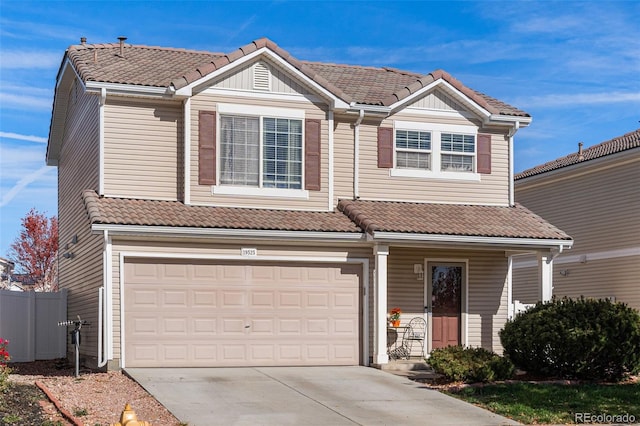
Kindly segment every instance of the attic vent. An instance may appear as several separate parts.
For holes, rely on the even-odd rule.
[[[264,62],[259,62],[254,65],[253,71],[253,86],[254,90],[270,91],[270,78],[271,74],[269,68]]]

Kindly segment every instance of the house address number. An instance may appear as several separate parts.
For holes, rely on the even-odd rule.
[[[257,255],[257,248],[241,248],[241,256],[244,257],[256,257]]]

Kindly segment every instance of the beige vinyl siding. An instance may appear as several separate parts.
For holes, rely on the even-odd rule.
[[[529,304],[537,303],[541,298],[541,290],[538,275],[538,267],[525,267],[519,268],[514,260],[513,277],[512,281],[513,285],[512,295],[513,301],[519,301],[520,303]],[[557,293],[555,286],[557,284],[556,277],[559,275],[557,270],[558,266],[554,265],[555,272],[553,278],[553,294]]]
[[[613,297],[615,301],[624,302],[636,309],[640,310],[640,256],[628,256],[611,259],[594,260],[583,263],[573,263],[554,265],[554,285],[553,294],[557,297],[578,297],[583,296],[588,298],[605,299]],[[561,270],[566,271],[566,276],[559,275]]]
[[[390,176],[390,169],[377,167],[377,132],[378,124],[365,120],[360,129],[360,155],[359,194],[362,199],[444,203],[508,205],[508,143],[504,135],[495,133],[491,130],[480,128],[477,133],[492,133],[492,174],[480,174],[480,181],[472,181],[435,178],[423,178]],[[396,120],[458,125],[476,125],[465,119],[449,117],[432,117],[403,114],[398,114],[383,121],[382,126],[393,127]]]
[[[113,330],[114,358],[119,359],[120,349],[120,293],[120,259],[121,253],[134,254],[138,257],[154,257],[161,255],[165,258],[173,256],[183,259],[193,256],[197,258],[211,258],[235,256],[239,256],[241,248],[249,246],[258,250],[258,257],[246,259],[252,262],[258,261],[262,257],[268,257],[272,259],[276,257],[295,257],[295,260],[283,260],[283,262],[298,262],[303,261],[316,262],[321,258],[329,257],[338,259],[349,258],[368,259],[370,268],[368,272],[369,294],[369,324],[372,324],[373,312],[373,263],[371,247],[333,247],[314,244],[277,246],[265,244],[230,244],[216,241],[212,242],[203,242],[199,240],[184,240],[178,243],[171,241],[149,241],[114,239],[112,248]],[[373,331],[370,325],[369,330],[369,347],[370,355],[373,348]]]
[[[298,83],[286,73],[282,71],[277,67],[273,65],[270,61],[262,60],[261,63],[269,69],[269,80],[270,92],[275,93],[298,94],[309,94],[311,92]],[[250,91],[254,91],[254,69],[255,63],[251,63],[244,66],[231,75],[225,77],[218,82],[214,84],[214,88],[219,88]]]
[[[424,259],[439,261],[443,260],[447,262],[461,262],[468,261],[467,279],[468,283],[468,293],[463,299],[463,313],[465,312],[464,300],[467,300],[467,344],[471,346],[479,346],[498,352],[502,352],[502,347],[497,336],[507,319],[508,312],[507,289],[506,281],[507,275],[507,259],[503,251],[460,251],[391,247],[388,262],[388,296],[387,305],[389,310],[396,306],[402,309],[402,322],[408,322],[413,316],[422,316],[424,312],[424,290],[428,277],[425,272],[425,280],[418,280],[413,268],[414,264],[424,265]]]
[[[456,111],[463,112],[464,108],[459,104],[450,96],[440,90],[435,90],[406,107],[411,108],[415,108],[450,111]]]
[[[353,179],[354,173],[354,131],[352,126],[352,122],[344,121],[344,117],[335,117],[334,146],[334,190],[335,196],[334,205],[340,199],[353,199],[354,195],[354,183]]]
[[[640,249],[640,223],[637,219],[640,208],[640,197],[635,196],[640,185],[640,148],[609,159],[595,160],[577,167],[539,177],[516,182],[516,200],[568,234],[574,239],[573,249],[561,253],[554,262],[554,295],[576,297],[583,295],[590,297],[606,297],[615,296],[616,300],[626,302],[640,309],[640,291],[639,287],[640,263],[637,256],[628,255]],[[519,288],[531,286],[536,277],[534,268],[528,268],[518,273],[518,279],[514,281],[514,291],[532,292]],[[561,269],[569,273],[565,276],[558,274]]]
[[[179,102],[153,102],[128,99],[108,98],[105,106],[104,141],[104,183],[106,196],[170,200],[177,200],[181,190],[178,161],[182,155],[183,147],[182,126],[182,108]]]
[[[326,107],[305,101],[300,102],[249,98],[242,98],[238,96],[216,96],[204,93],[193,97],[191,103],[191,159],[190,163],[191,173],[190,184],[191,196],[191,204],[257,208],[265,208],[303,210],[328,210],[328,144],[329,132]],[[308,191],[308,199],[269,197],[253,197],[216,194],[212,194],[212,185],[198,185],[198,114],[200,110],[215,111],[218,103],[241,105],[246,105],[249,114],[252,107],[256,106],[295,109],[305,111],[305,119],[321,119],[321,191]]]
[[[102,262],[102,236],[92,234],[81,194],[84,189],[98,190],[99,180],[99,98],[83,93],[80,85],[73,85],[70,94],[70,100],[58,167],[58,187],[59,251],[58,265],[59,269],[59,286],[69,290],[67,313],[69,319],[76,319],[78,314],[83,319],[97,325],[98,299],[98,289],[102,284],[103,275]],[[97,327],[88,327],[83,329],[81,351],[82,357],[96,358],[97,354]],[[74,258],[64,258],[64,253],[72,253]],[[72,243],[73,237],[77,235],[77,243]],[[68,352],[74,349],[69,345]]]

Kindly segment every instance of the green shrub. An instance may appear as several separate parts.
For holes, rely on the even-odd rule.
[[[500,338],[506,355],[519,367],[531,373],[545,376],[594,380],[620,380],[631,374],[640,371],[640,316],[637,311],[621,303],[613,303],[607,300],[588,300],[583,298],[576,300],[564,299],[539,304],[508,322],[500,333]]]
[[[485,382],[508,379],[512,376],[514,370],[514,366],[509,360],[483,348],[464,348],[461,346],[449,346],[444,348],[434,349],[431,353],[428,362],[435,372],[443,375],[451,380],[458,381],[463,381],[467,383],[478,382]]]

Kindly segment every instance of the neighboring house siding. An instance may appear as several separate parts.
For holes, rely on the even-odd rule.
[[[99,112],[98,97],[83,94],[79,85],[74,85],[71,90],[71,94],[75,99],[70,103],[65,126],[65,137],[62,144],[60,159],[58,166],[58,175],[59,261],[59,281],[60,287],[69,289],[67,314],[70,319],[75,319],[79,316],[97,326],[97,309],[98,289],[102,284],[102,236],[93,235],[83,203],[81,194],[84,189],[98,189],[99,153]],[[97,355],[97,327],[83,328],[83,353],[93,357]],[[64,253],[73,253],[73,258],[65,258]],[[72,239],[76,234],[78,243],[73,244]],[[69,345],[68,350],[73,350]]]
[[[190,200],[191,204],[239,207],[247,207],[322,211],[328,209],[328,149],[329,129],[325,107],[305,101],[301,98],[301,102],[276,100],[245,98],[230,95],[224,96],[204,93],[191,98],[191,123]],[[308,190],[308,199],[268,197],[251,197],[236,195],[212,194],[212,185],[198,185],[198,121],[199,111],[217,111],[216,105],[220,103],[247,106],[247,113],[250,114],[252,107],[270,107],[300,110],[304,110],[306,119],[321,119],[321,189],[317,191]],[[219,113],[216,118],[219,123]]]
[[[359,194],[362,199],[466,204],[508,205],[508,142],[503,134],[492,134],[491,145],[491,156],[492,174],[479,174],[480,181],[459,180],[430,177],[423,178],[391,176],[389,168],[378,168],[377,133],[378,125],[365,121],[360,130],[360,155]],[[396,120],[445,124],[475,125],[468,120],[437,117],[429,117],[404,114],[398,114],[383,121],[382,126],[392,128]],[[477,133],[490,133],[490,130],[480,128]]]
[[[554,295],[560,296],[606,298],[612,296],[640,310],[640,292],[638,287],[640,272],[640,223],[637,219],[640,208],[640,197],[636,196],[640,182],[640,149],[634,149],[577,166],[516,182],[516,200],[572,236],[575,242],[573,248],[557,257],[554,263]],[[517,269],[518,280],[514,281],[514,298],[534,295],[528,288],[535,281],[534,268],[524,268],[524,270]]]
[[[182,180],[179,176],[178,160],[182,155],[182,105],[175,102],[148,102],[140,100],[118,99],[108,98],[105,107],[104,137],[105,141],[104,153],[105,191],[106,196],[150,199],[177,200],[180,192],[179,184]]]
[[[502,251],[464,251],[415,249],[391,247],[388,266],[388,298],[387,305],[389,310],[396,306],[402,308],[402,322],[408,322],[413,316],[422,316],[424,312],[424,288],[429,278],[426,272],[424,281],[418,280],[413,268],[414,263],[423,265],[425,259],[432,261],[444,260],[458,262],[468,261],[467,279],[468,283],[468,292],[466,299],[468,304],[467,317],[467,344],[471,346],[480,346],[500,353],[503,349],[496,335],[507,320],[507,259]]]

